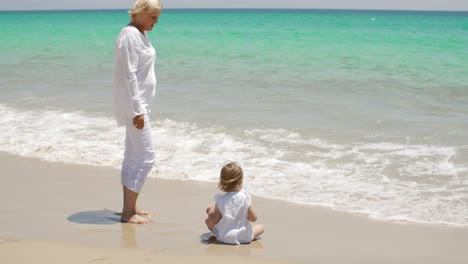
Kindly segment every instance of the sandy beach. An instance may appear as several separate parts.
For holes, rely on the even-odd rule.
[[[33,158],[25,158],[0,152],[0,171],[3,189],[0,195],[0,262],[5,263],[158,263],[164,262],[179,263],[237,263],[242,262],[251,263],[468,263],[468,228],[400,222],[387,222],[371,220],[365,216],[339,212],[323,208],[304,206],[275,200],[253,197],[259,217],[258,223],[264,224],[266,230],[261,239],[248,245],[232,246],[209,242],[210,234],[204,224],[205,208],[213,202],[213,196],[217,193],[216,184],[184,181],[172,181],[149,178],[140,197],[140,207],[153,213],[153,224],[141,226],[120,223],[119,216],[122,201],[119,171],[109,168],[52,163]]]

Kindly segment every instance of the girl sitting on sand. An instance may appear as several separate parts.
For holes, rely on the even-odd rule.
[[[243,174],[242,169],[236,162],[229,162],[221,170],[219,183],[218,187],[226,193],[215,195],[216,206],[209,206],[206,210],[208,216],[205,222],[209,230],[214,233],[218,241],[228,244],[234,244],[249,243],[260,236],[264,231],[264,227],[260,224],[252,226],[249,221],[256,222],[257,216],[253,208],[250,195],[241,191],[243,180]]]

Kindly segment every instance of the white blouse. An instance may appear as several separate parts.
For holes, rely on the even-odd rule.
[[[155,90],[157,81],[154,70],[154,63],[156,56],[156,52],[145,34],[141,33],[138,29],[132,26],[126,26],[121,31],[116,41],[115,50],[115,65],[114,88],[114,110],[118,125],[121,126],[125,125],[128,118],[132,118],[143,113],[149,115],[151,103],[153,102],[155,95]]]

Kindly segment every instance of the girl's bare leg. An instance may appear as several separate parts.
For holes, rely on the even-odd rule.
[[[253,240],[257,239],[258,237],[264,233],[264,226],[261,224],[257,224],[252,227],[253,231]]]
[[[209,219],[210,218],[206,218],[205,223],[208,229],[213,232],[214,225],[213,225]]]

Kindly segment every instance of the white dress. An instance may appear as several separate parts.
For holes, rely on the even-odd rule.
[[[253,238],[253,231],[249,220],[247,219],[248,215],[248,209],[251,203],[251,199],[250,195],[243,192],[233,191],[235,192],[228,192],[224,194],[215,195],[216,206],[221,213],[222,217],[218,223],[214,227],[214,232],[218,241],[229,244],[233,244],[250,243]]]

